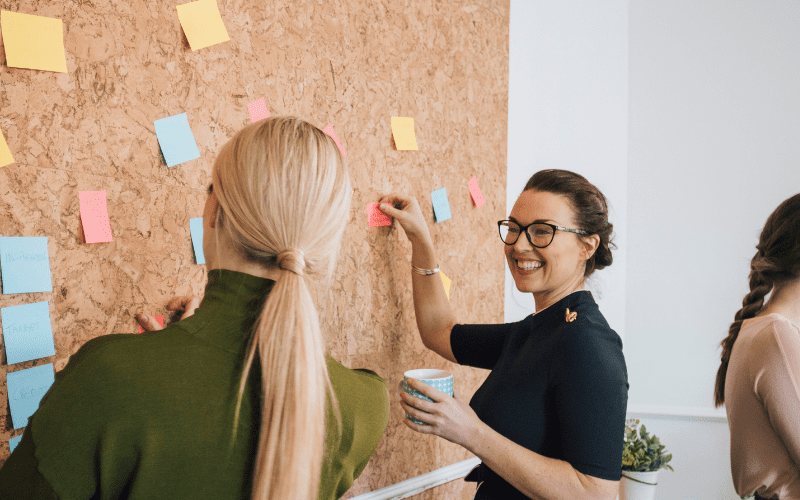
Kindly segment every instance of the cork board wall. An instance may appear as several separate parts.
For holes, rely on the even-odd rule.
[[[0,169],[0,236],[47,236],[53,288],[51,293],[0,295],[0,307],[48,300],[57,355],[9,366],[0,348],[0,464],[9,456],[9,439],[22,434],[23,429],[13,429],[6,390],[6,373],[52,362],[58,371],[85,342],[100,335],[136,332],[135,313],[166,314],[165,303],[175,295],[203,293],[206,269],[194,263],[188,219],[201,216],[213,158],[223,143],[249,121],[246,104],[263,96],[272,115],[291,114],[304,117],[321,128],[330,122],[346,150],[354,191],[350,221],[333,284],[317,293],[320,313],[331,354],[347,366],[372,368],[387,380],[392,392],[389,426],[371,462],[347,496],[365,493],[470,457],[466,451],[443,440],[407,430],[393,392],[404,370],[428,366],[454,371],[457,389],[469,398],[486,376],[486,371],[454,366],[423,348],[416,329],[411,293],[410,246],[399,227],[367,228],[366,205],[395,190],[416,195],[425,213],[445,272],[453,281],[450,298],[462,322],[493,323],[503,321],[503,256],[494,221],[505,217],[509,5],[507,0],[337,0],[218,0],[219,8],[231,41],[192,52],[176,15],[177,0],[149,0],[1,0],[1,9],[63,19],[67,74],[8,67],[0,47],[0,127],[17,162]],[[168,169],[161,156],[153,120],[186,112],[201,157]],[[79,212],[78,191],[106,190],[114,242],[85,245]],[[419,152],[393,150],[389,117],[414,117]],[[422,498],[470,498],[475,486],[458,481],[418,496]],[[435,224],[430,191],[446,186],[453,218]],[[467,181],[476,175],[487,203],[476,209],[469,196]]]

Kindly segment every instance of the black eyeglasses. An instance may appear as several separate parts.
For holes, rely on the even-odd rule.
[[[520,233],[525,232],[527,238],[531,245],[537,248],[545,248],[553,241],[556,230],[560,230],[585,235],[589,235],[590,233],[580,230],[561,227],[553,224],[538,222],[523,226],[512,220],[500,220],[498,224],[501,239],[507,245],[514,245],[518,240]]]

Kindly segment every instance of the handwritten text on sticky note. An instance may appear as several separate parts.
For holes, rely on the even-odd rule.
[[[332,138],[340,151],[342,155],[346,157],[346,152],[344,148],[340,142],[333,129],[332,124],[328,124],[323,130],[323,132]]]
[[[155,316],[155,318],[159,325],[163,328],[164,326],[164,316]],[[138,326],[139,330],[138,333],[143,333],[145,332],[144,327],[143,329],[141,325]]]
[[[53,363],[8,373],[7,378],[7,384],[9,403],[12,420],[12,428],[17,429],[28,425],[28,419],[38,409],[39,403],[54,381],[54,372]]]
[[[270,116],[266,106],[265,100],[262,96],[260,99],[253,101],[248,104],[248,110],[250,117],[252,123],[268,118]]]
[[[80,208],[80,212],[86,243],[90,243],[109,242],[113,240],[107,206],[106,191],[79,191]]]
[[[67,73],[63,36],[63,23],[61,19],[12,12],[3,10],[0,14],[0,24],[6,56],[6,62],[9,67],[13,67]]]
[[[392,224],[392,218],[390,217],[379,209],[380,203],[371,203],[367,205],[368,219],[368,227],[391,226]]]
[[[0,132],[0,167],[8,165],[15,162],[14,158],[8,145],[1,131]]]
[[[415,134],[414,123],[414,119],[409,117],[391,117],[391,125],[393,136],[397,150],[418,150]]]
[[[47,244],[47,237],[0,237],[0,271],[2,275],[2,294],[46,292],[52,291],[52,285]]]
[[[38,302],[8,307],[0,309],[0,320],[2,324],[2,331],[5,344],[7,361],[8,365],[55,355],[54,343],[48,301]]]
[[[477,178],[476,176],[473,176],[468,183],[469,190],[473,201],[476,207],[480,208],[485,202],[484,198],[478,185]]]
[[[451,218],[451,212],[449,202],[447,195],[446,188],[442,188],[432,192],[432,200],[436,222],[442,222]]]
[[[222,20],[216,0],[199,0],[177,6],[179,20],[192,50],[194,51],[223,42],[229,41],[228,33]]]
[[[205,261],[203,247],[203,217],[199,218],[194,218],[190,219],[190,230],[193,247],[197,265],[205,264]]]
[[[192,132],[188,122],[188,118],[186,113],[179,114],[153,121],[160,148],[168,167],[170,167],[201,157]]]

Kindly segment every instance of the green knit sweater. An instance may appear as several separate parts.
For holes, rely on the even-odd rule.
[[[29,499],[241,499],[250,497],[260,418],[260,366],[255,363],[243,395],[236,439],[232,442],[234,412],[247,344],[255,319],[274,282],[243,273],[211,270],[202,304],[193,316],[161,331],[136,335],[110,334],[87,342],[68,362],[30,420],[19,445],[0,471],[0,498]],[[340,439],[335,439],[333,412],[328,407],[328,443],[337,443],[333,453],[326,453],[318,499],[336,499],[343,495],[367,464],[388,423],[388,401],[386,384],[376,373],[366,370],[350,370],[328,357],[328,367],[341,418]]]

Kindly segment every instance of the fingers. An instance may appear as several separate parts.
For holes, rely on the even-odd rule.
[[[185,305],[185,310],[182,316],[181,315],[181,320],[185,319],[193,315],[200,304],[200,299],[197,297],[192,297]]]
[[[162,330],[162,327],[157,321],[154,317],[140,313],[136,315],[137,321],[142,328],[146,331],[157,331]]]
[[[194,297],[190,296],[178,296],[170,300],[167,305],[167,309],[172,311],[176,311],[184,308]]]
[[[378,208],[384,213],[389,216],[395,218],[399,218],[398,216],[402,217],[403,213],[401,210],[396,209],[391,205],[382,201]]]
[[[381,198],[380,203],[383,204],[385,203],[394,206],[398,206],[402,209],[406,208],[411,202],[412,202],[413,198],[407,195],[399,193],[392,193]]]
[[[408,378],[407,383],[411,388],[423,394],[431,399],[435,402],[440,402],[451,396],[435,388],[417,380],[412,378]]]

